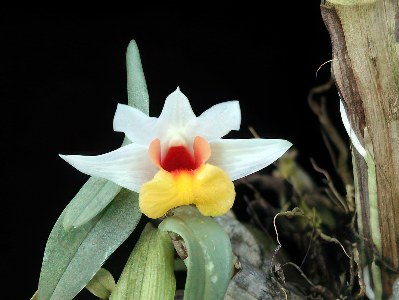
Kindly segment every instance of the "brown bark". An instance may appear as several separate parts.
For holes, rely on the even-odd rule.
[[[330,0],[321,5],[322,16],[331,37],[333,49],[333,57],[332,70],[337,87],[346,107],[353,129],[365,146],[366,150],[373,155],[376,171],[378,207],[381,241],[381,253],[383,261],[388,264],[389,268],[382,267],[384,290],[385,294],[390,293],[390,287],[397,273],[386,270],[390,269],[399,270],[399,104],[399,45],[396,37],[398,29],[395,19],[399,6],[397,0]],[[359,196],[363,226],[365,238],[371,240],[370,232],[374,229],[370,228],[369,199],[367,173],[367,167],[362,158],[356,155],[356,159]]]

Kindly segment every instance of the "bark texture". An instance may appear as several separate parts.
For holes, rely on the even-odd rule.
[[[365,240],[374,241],[375,248],[371,245],[368,249],[382,258],[380,263],[383,273],[383,284],[385,296],[389,293],[399,270],[399,103],[399,76],[398,11],[399,5],[397,0],[333,0],[324,2],[321,6],[322,17],[330,34],[333,48],[332,70],[336,85],[344,103],[353,129],[371,156],[375,166],[376,197],[378,201],[377,207],[378,212],[379,234],[372,225],[373,221],[370,213],[372,204],[368,168],[362,157],[356,154],[354,158],[359,193],[357,197],[363,230]],[[380,245],[376,245],[375,236],[380,234]]]

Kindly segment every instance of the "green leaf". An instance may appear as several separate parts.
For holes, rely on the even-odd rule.
[[[105,261],[131,233],[135,228],[141,215],[138,205],[138,195],[123,188],[112,202],[97,216],[85,224],[78,228],[73,228],[69,230],[65,230],[62,224],[65,213],[68,209],[68,206],[61,215],[54,226],[46,245],[39,282],[38,296],[39,300],[60,299],[66,300],[71,299],[78,294],[81,289],[88,283]]]
[[[139,52],[136,42],[133,39],[129,44],[127,50],[126,57],[127,79],[128,105],[136,108],[148,115],[149,113],[149,97],[146,83]]]
[[[65,213],[64,221],[63,225],[67,230],[72,228],[81,226],[93,218],[105,208],[114,198],[122,188],[117,185],[104,179],[96,178],[91,177],[72,200],[73,204],[69,206]],[[128,105],[139,109],[148,115],[149,113],[149,98],[145,78],[141,63],[139,51],[136,43],[133,39],[129,44],[126,55],[127,75]],[[126,137],[122,145],[130,144],[129,140]]]
[[[166,219],[160,224],[159,230],[173,232],[183,238],[188,256],[184,261],[187,267],[188,272],[185,286],[184,299],[188,300],[213,299],[211,300],[223,299],[231,278],[233,270],[233,256],[230,241],[226,233],[212,218],[203,216],[195,207],[189,206],[183,206],[173,210],[174,215]]]
[[[170,299],[174,299],[176,284],[173,270],[174,254],[174,250],[169,236],[164,232],[154,229],[152,225],[148,223],[142,233],[139,240],[130,256],[114,291],[111,295],[111,300],[128,300],[133,299],[137,300],[142,299],[144,300],[159,299],[165,300]]]
[[[108,299],[115,288],[116,284],[114,279],[111,273],[107,270],[103,268],[100,268],[95,275],[86,286],[86,287],[90,292],[96,296],[101,299]]]
[[[73,199],[65,212],[65,216],[63,220],[63,225],[66,230],[83,225],[84,224],[89,221],[101,212],[115,197],[121,190],[123,188],[116,184],[105,179],[93,177],[90,177]]]

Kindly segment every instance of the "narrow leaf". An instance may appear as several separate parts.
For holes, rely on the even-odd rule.
[[[90,177],[73,199],[65,212],[65,216],[63,221],[63,225],[66,230],[68,230],[74,227],[78,227],[89,221],[101,212],[115,197],[121,190],[123,188],[116,184],[105,179],[93,177]]]
[[[139,51],[136,43],[133,39],[129,44],[127,50],[126,57],[127,79],[128,105],[136,108],[148,115],[149,113],[149,98],[144,73],[142,67]]]
[[[174,215],[166,219],[160,224],[159,229],[165,231],[174,232],[183,238],[188,256],[184,261],[187,267],[188,272],[186,282],[184,296],[184,300],[215,299],[223,299],[231,278],[233,270],[233,258],[231,246],[229,238],[225,232],[212,218],[201,215],[195,207],[189,206],[183,206],[173,210]]]
[[[95,275],[86,286],[86,287],[90,292],[96,296],[101,299],[108,299],[115,288],[116,284],[114,279],[111,273],[107,270],[103,268],[100,268]]]
[[[129,236],[136,226],[141,215],[138,205],[138,195],[123,188],[112,202],[97,216],[85,224],[78,228],[73,228],[69,230],[65,230],[62,224],[67,207],[61,215],[54,226],[46,245],[39,282],[39,288],[38,295],[40,300],[57,299],[61,299],[66,300],[71,299],[78,294],[81,289],[84,288],[109,256]]]
[[[174,250],[170,238],[166,233],[153,228],[149,222],[141,235],[125,267],[114,291],[111,295],[111,300],[128,300],[133,299],[137,300],[141,299],[145,300],[156,299],[168,300],[174,298],[176,285],[173,269],[173,264]]]

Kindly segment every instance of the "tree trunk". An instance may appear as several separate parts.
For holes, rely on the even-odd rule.
[[[382,279],[376,278],[377,271],[373,275],[373,285],[376,290],[381,282],[385,297],[390,294],[393,281],[398,276],[399,264],[399,100],[399,62],[398,11],[399,5],[397,0],[328,0],[321,4],[321,13],[331,37],[333,49],[332,70],[336,85],[344,103],[353,129],[367,150],[366,159],[352,150],[355,174],[356,196],[359,231],[366,246],[366,255],[377,263],[372,266],[381,269]]]

